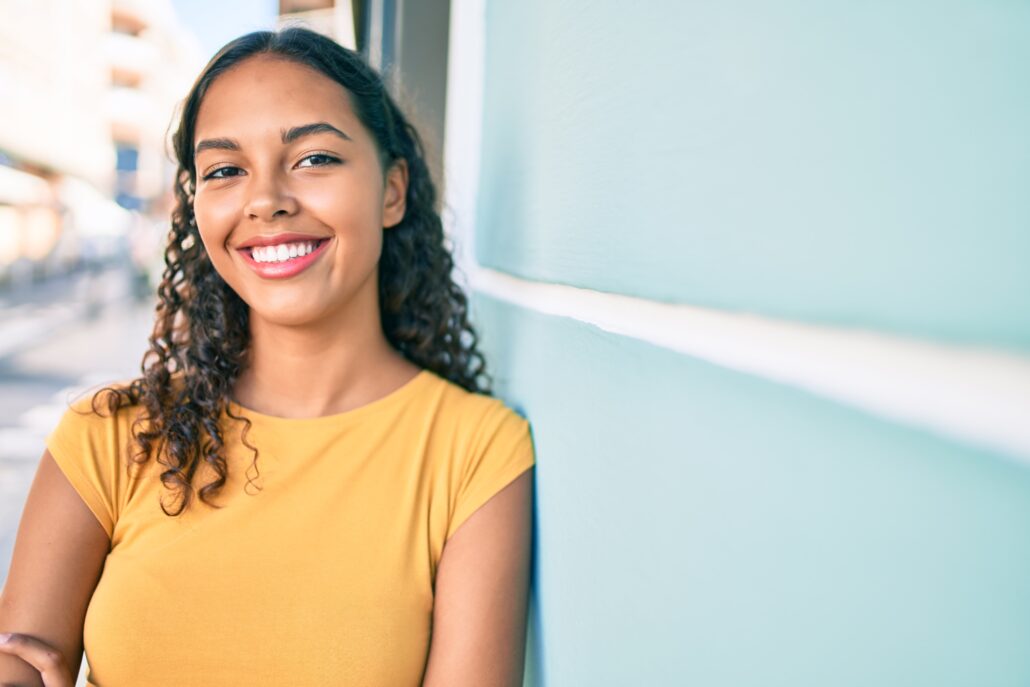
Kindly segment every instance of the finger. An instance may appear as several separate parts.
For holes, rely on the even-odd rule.
[[[0,635],[0,650],[17,656],[39,672],[45,687],[73,687],[67,666],[63,654],[53,647],[29,635],[14,633]]]

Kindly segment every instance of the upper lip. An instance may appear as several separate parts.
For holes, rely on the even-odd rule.
[[[258,235],[250,238],[237,246],[238,249],[260,246],[267,246],[293,242],[314,241],[330,238],[326,236],[317,236],[291,232],[284,232],[270,235]]]

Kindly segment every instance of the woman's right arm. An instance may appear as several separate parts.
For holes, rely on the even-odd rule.
[[[58,649],[62,654],[74,680],[79,671],[83,648],[83,629],[86,610],[98,582],[111,543],[104,529],[57,465],[49,451],[44,451],[27,498],[18,531],[8,576],[0,600],[0,631],[28,634]],[[43,685],[39,673],[17,657],[0,653],[0,685]]]

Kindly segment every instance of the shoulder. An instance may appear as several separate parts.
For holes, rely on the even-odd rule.
[[[125,473],[132,450],[132,424],[139,409],[137,405],[118,404],[118,397],[105,389],[117,389],[122,382],[117,382],[107,385],[99,385],[73,394],[67,399],[67,405],[45,442],[51,457],[104,528],[108,536],[112,536],[126,492],[129,477]]]
[[[138,416],[141,408],[122,399],[118,392],[127,389],[132,380],[117,380],[110,382],[72,391],[64,399],[64,405],[52,434],[59,441],[81,440],[90,437],[95,438],[99,435],[115,435],[125,433]]]
[[[474,512],[535,464],[535,452],[529,422],[501,398],[473,392],[437,376],[433,381],[433,391],[427,394],[432,400],[433,433],[440,449],[440,472],[448,498],[449,517],[443,541],[447,541]]]
[[[470,391],[451,381],[431,373],[438,400],[435,407],[442,419],[451,424],[468,441],[473,444],[484,442],[499,435],[507,439],[519,439],[530,434],[530,421],[516,410],[506,401],[497,397]],[[468,446],[474,450],[476,446]]]

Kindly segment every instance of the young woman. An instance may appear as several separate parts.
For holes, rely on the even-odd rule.
[[[491,393],[463,292],[451,280],[452,267],[419,137],[386,91],[380,78],[354,53],[306,29],[252,33],[230,43],[209,63],[185,100],[174,146],[181,167],[155,327],[140,377],[76,400],[49,438],[20,525],[10,573],[0,604],[0,631],[13,634],[0,647],[0,681],[71,686],[85,648],[90,683],[107,687],[138,685],[521,685],[530,559],[533,449],[528,423]]]

